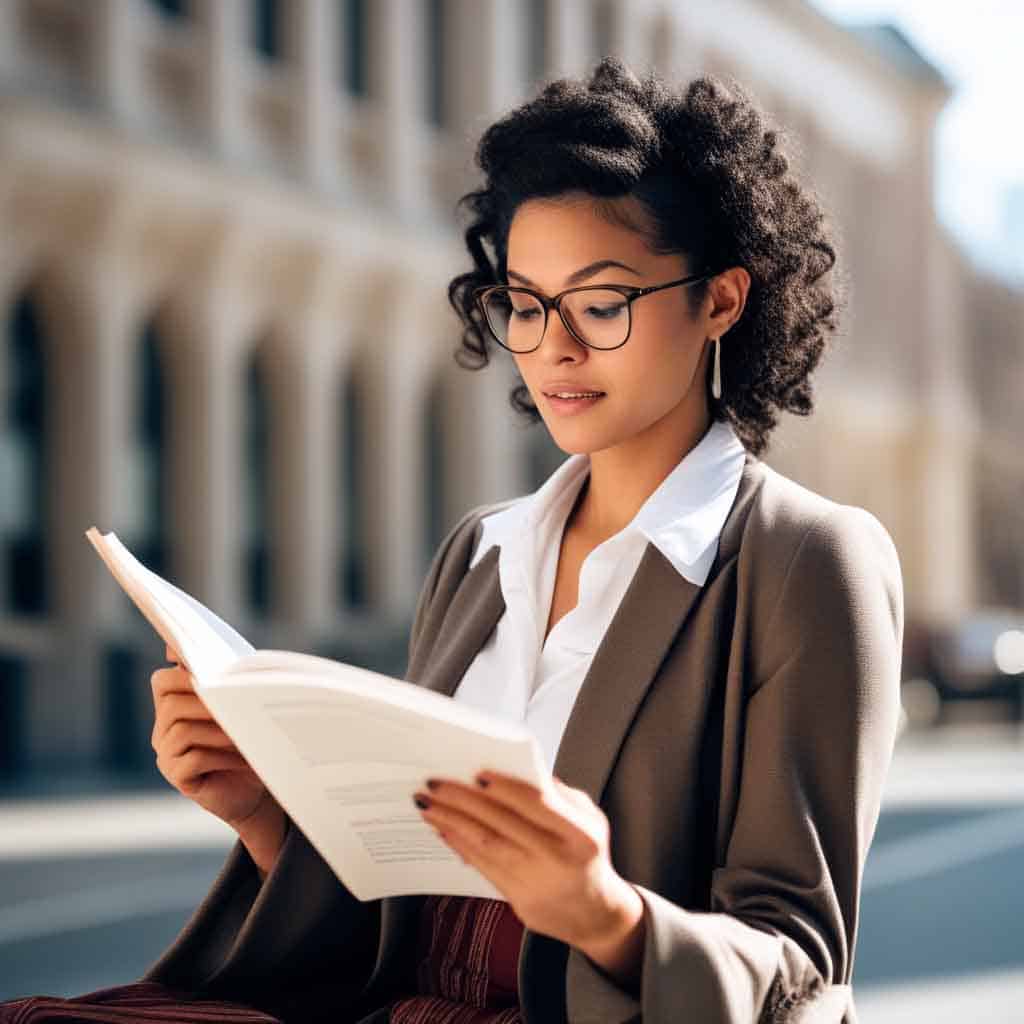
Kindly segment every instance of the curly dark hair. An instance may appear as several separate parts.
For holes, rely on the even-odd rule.
[[[585,81],[568,77],[548,82],[537,95],[488,126],[478,143],[474,159],[484,174],[484,185],[461,196],[455,211],[467,206],[473,217],[463,235],[475,268],[452,279],[447,296],[465,328],[454,358],[462,368],[479,369],[488,365],[492,340],[472,295],[475,287],[506,282],[508,232],[517,207],[528,199],[583,192],[595,197],[600,214],[639,231],[653,252],[684,254],[692,273],[717,272],[732,266],[744,266],[752,278],[745,305],[721,349],[723,392],[718,402],[709,395],[713,419],[730,421],[748,452],[761,456],[782,410],[805,416],[814,409],[809,377],[819,362],[843,300],[840,277],[832,272],[836,259],[833,229],[814,191],[797,181],[779,144],[785,131],[769,121],[740,83],[705,74],[676,90],[653,70],[638,78],[618,57],[604,57]],[[541,417],[522,382],[509,395],[513,408],[536,422]],[[706,281],[688,289],[690,314],[697,312],[710,284]],[[613,199],[634,196],[644,216],[630,218]]]

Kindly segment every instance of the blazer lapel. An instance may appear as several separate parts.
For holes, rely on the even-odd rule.
[[[506,607],[501,591],[498,570],[498,548],[493,546],[465,576],[452,600],[441,630],[430,653],[430,659],[424,670],[416,677],[418,684],[434,691],[452,696],[469,666],[497,624]]]
[[[633,578],[591,662],[564,730],[553,771],[564,783],[587,792],[598,804],[619,748],[641,701],[652,683],[662,659],[690,613],[701,588],[681,576],[655,545],[649,541]]]

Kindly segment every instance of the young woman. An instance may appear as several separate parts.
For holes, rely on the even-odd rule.
[[[791,176],[776,134],[744,90],[704,77],[677,91],[654,75],[639,80],[617,59],[606,58],[587,81],[559,80],[488,128],[477,151],[485,183],[464,198],[473,216],[465,235],[474,268],[453,281],[448,295],[466,325],[460,363],[476,369],[507,349],[521,377],[512,405],[542,423],[568,458],[534,494],[469,511],[442,541],[420,594],[409,645],[409,680],[530,724],[554,772],[542,789],[482,769],[477,785],[424,779],[420,810],[455,852],[495,883],[504,900],[417,896],[360,903],[343,887],[209,718],[180,667],[153,673],[158,764],[172,784],[233,825],[240,837],[213,888],[175,943],[146,974],[145,983],[255,1007],[287,1020],[457,1023],[854,1021],[850,987],[862,871],[896,734],[903,616],[900,565],[888,533],[868,511],[832,502],[775,472],[760,460],[780,412],[811,413],[811,375],[835,326],[834,245],[818,204]]]

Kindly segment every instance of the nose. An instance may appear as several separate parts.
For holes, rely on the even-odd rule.
[[[576,338],[568,329],[556,309],[551,309],[548,316],[546,328],[538,350],[539,354],[553,361],[560,361],[564,356],[569,355],[577,359],[586,357],[587,347]]]

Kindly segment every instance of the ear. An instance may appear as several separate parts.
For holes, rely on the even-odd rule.
[[[708,335],[721,338],[739,319],[744,310],[751,282],[749,272],[742,266],[727,268],[709,281],[708,298],[710,305],[707,320]]]

